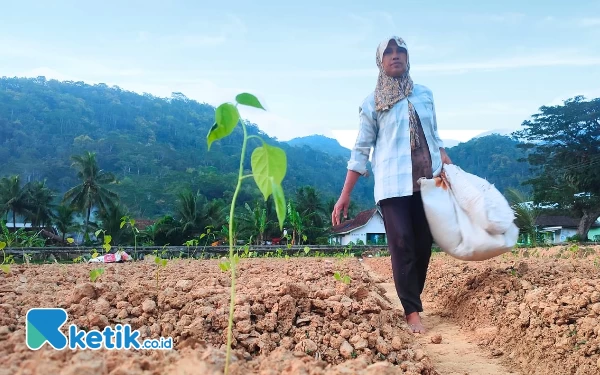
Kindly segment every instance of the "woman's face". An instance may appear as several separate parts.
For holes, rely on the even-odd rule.
[[[382,64],[384,71],[388,76],[395,77],[399,77],[406,72],[407,64],[407,54],[405,49],[398,46],[394,40],[390,40],[387,47],[384,51],[382,59]]]

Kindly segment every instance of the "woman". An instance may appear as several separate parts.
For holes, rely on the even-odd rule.
[[[410,67],[407,46],[401,38],[394,36],[381,42],[377,50],[376,58],[379,74],[375,90],[364,101],[359,109],[360,127],[355,145],[351,152],[345,184],[332,213],[333,226],[339,224],[341,212],[346,219],[351,192],[359,176],[367,174],[366,165],[372,147],[372,167],[375,180],[374,197],[382,212],[392,264],[395,286],[405,312],[407,322],[413,333],[425,333],[419,314],[423,310],[420,296],[424,287],[433,241],[422,204],[418,178],[431,178],[440,174],[444,163],[451,164],[437,130],[436,114],[432,92],[427,87],[413,83],[409,73]]]

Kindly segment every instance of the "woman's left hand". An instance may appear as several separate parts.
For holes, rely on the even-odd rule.
[[[448,155],[447,154],[445,149],[444,148],[440,148],[441,158],[443,164],[452,164],[452,162]]]

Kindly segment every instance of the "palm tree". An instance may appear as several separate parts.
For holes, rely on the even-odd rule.
[[[262,203],[260,199],[255,201],[254,209],[247,203],[243,204],[246,210],[241,216],[242,221],[245,222],[244,229],[251,233],[255,238],[257,246],[258,245],[262,244],[264,234],[270,222],[268,219],[267,210]]]
[[[46,186],[46,180],[33,182],[27,185],[27,201],[28,209],[25,217],[30,221],[33,227],[47,227],[51,225],[55,215],[53,211],[54,205],[52,202],[55,198],[55,194],[51,189]]]
[[[78,230],[79,228],[74,219],[74,215],[75,211],[72,207],[64,205],[60,205],[56,207],[56,211],[55,218],[54,222],[58,230],[62,236],[62,241],[64,242],[67,233],[73,230]]]
[[[537,241],[537,234],[536,221],[541,212],[541,210],[533,205],[532,199],[526,196],[520,191],[513,188],[508,188],[506,191],[507,195],[507,199],[511,207],[515,213],[515,224],[520,229],[520,233],[525,236],[525,241],[529,240],[535,245]]]
[[[4,215],[8,215],[9,211],[12,215],[13,228],[16,228],[16,215],[26,216],[29,212],[30,206],[28,200],[28,190],[27,186],[21,186],[21,181],[19,175],[8,177],[3,177],[0,181],[0,214]]]
[[[102,211],[107,211],[110,204],[118,200],[118,195],[102,185],[114,183],[116,180],[113,174],[99,169],[95,153],[87,152],[83,155],[72,156],[73,166],[78,170],[77,177],[83,182],[72,188],[65,193],[63,200],[78,210],[85,213],[85,234],[87,235],[89,227],[89,222],[93,206],[98,206]]]
[[[195,195],[190,189],[186,189],[181,192],[178,195],[177,205],[175,218],[180,224],[180,226],[174,229],[181,232],[182,236],[187,236],[189,234],[193,237],[197,234],[201,227],[201,214],[200,201],[203,197],[198,191]]]

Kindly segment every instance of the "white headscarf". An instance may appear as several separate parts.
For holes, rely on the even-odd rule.
[[[377,50],[376,62],[379,69],[379,73],[375,93],[375,105],[377,111],[384,111],[390,109],[394,104],[410,95],[413,89],[413,81],[409,74],[410,68],[408,49],[403,39],[396,36],[391,36],[380,43]],[[392,77],[387,75],[384,70],[382,64],[383,54],[388,45],[391,40],[394,40],[398,46],[406,50],[407,58],[407,65],[406,70],[401,77]],[[409,100],[408,104],[410,132],[411,136],[411,148],[414,149],[421,146],[416,128],[418,119],[413,105]]]
[[[391,36],[380,43],[377,50],[376,63],[379,69],[378,79],[375,91],[375,96],[376,110],[386,110],[390,108],[397,102],[410,95],[413,88],[413,82],[409,74],[410,68],[408,49],[403,39],[396,36]],[[399,47],[406,49],[407,57],[407,69],[401,77],[390,77],[385,72],[382,64],[383,54],[390,40],[394,40]]]

